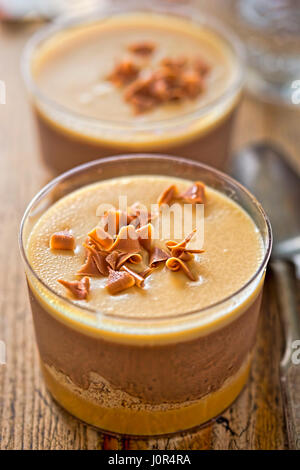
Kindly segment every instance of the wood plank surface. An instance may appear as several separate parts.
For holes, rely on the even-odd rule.
[[[216,421],[197,431],[169,438],[145,440],[114,438],[99,432],[73,418],[57,406],[46,391],[40,372],[22,263],[19,253],[17,240],[19,224],[25,207],[32,197],[52,176],[40,161],[34,125],[25,91],[20,75],[20,55],[26,39],[37,26],[32,25],[7,27],[2,25],[0,31],[0,79],[6,82],[6,105],[0,105],[0,333],[0,340],[5,341],[7,352],[7,363],[0,366],[0,449],[283,449],[287,447],[285,426],[279,386],[278,365],[281,352],[281,330],[278,317],[278,308],[273,280],[270,272],[267,277],[254,362],[249,383],[237,401]],[[300,140],[298,126],[299,110],[283,110],[274,106],[268,106],[245,96],[237,121],[233,146],[235,150],[250,141],[263,138],[271,138],[288,150],[294,165],[298,167]]]

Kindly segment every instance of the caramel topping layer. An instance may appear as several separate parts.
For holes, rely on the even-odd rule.
[[[170,233],[167,232],[169,209],[164,207],[153,209],[153,205],[157,202],[159,195],[172,185],[178,189],[178,196],[194,185],[192,181],[154,175],[133,176],[104,181],[80,189],[58,201],[44,213],[34,226],[26,247],[31,266],[40,278],[51,290],[67,297],[67,292],[61,284],[57,282],[58,278],[69,281],[81,280],[85,276],[90,277],[90,294],[87,298],[89,307],[114,315],[151,317],[164,314],[168,315],[203,308],[230,295],[241,287],[255,272],[262,258],[264,250],[260,234],[252,220],[238,204],[209,186],[205,188],[206,194],[203,229],[199,224],[199,229],[191,240],[187,243],[187,237],[179,235],[185,229],[173,220],[175,213],[171,207]],[[130,259],[123,264],[146,280],[140,289],[136,284],[112,298],[106,286],[108,276],[101,275],[93,259],[87,245],[104,254],[107,266],[116,271],[119,257],[128,253],[117,250],[109,250],[94,242],[87,234],[104,221],[99,214],[99,204],[108,204],[118,209],[119,196],[127,196],[127,207],[120,209],[131,215],[132,206],[157,214],[157,218],[153,221],[154,230],[151,249],[148,253],[139,240],[139,250],[131,253],[141,255],[142,261],[138,264],[131,263]],[[182,259],[197,280],[192,282],[181,267],[178,271],[172,271],[165,265],[167,260],[158,263],[154,268],[150,268],[151,256],[155,248],[160,248],[171,258]],[[71,229],[77,242],[75,251],[51,250],[49,244],[51,235],[66,228]],[[190,208],[190,223],[201,221],[196,215],[203,211],[199,211],[194,203]],[[178,208],[183,214],[184,206],[177,195],[173,202],[178,201]],[[204,242],[205,254],[199,253],[202,246],[197,244]],[[112,238],[116,242],[117,235]],[[192,225],[191,232],[196,225]]]
[[[62,231],[53,233],[50,239],[50,249],[55,250],[72,250],[72,252],[75,248],[76,243],[75,242],[75,238],[71,232],[67,230]]]

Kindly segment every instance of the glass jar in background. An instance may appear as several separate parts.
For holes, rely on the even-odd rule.
[[[171,1],[148,2],[140,1],[113,2],[108,6],[89,16],[56,22],[38,31],[29,42],[24,52],[22,64],[23,74],[30,97],[37,124],[43,158],[50,168],[58,173],[85,162],[114,154],[147,152],[166,153],[188,158],[212,165],[217,168],[224,168],[228,158],[234,118],[240,99],[244,76],[243,69],[243,54],[238,40],[229,32],[211,18],[204,15],[202,10],[195,6]],[[200,46],[209,48],[211,44],[230,65],[222,67],[217,61],[215,69],[219,81],[211,81],[209,95],[192,109],[157,118],[146,119],[146,112],[140,120],[124,118],[114,109],[116,117],[90,115],[66,106],[60,98],[51,96],[40,87],[34,72],[35,64],[48,61],[43,54],[51,44],[57,44],[55,54],[60,58],[62,46],[70,39],[70,35],[74,35],[75,45],[79,36],[83,38],[89,28],[97,28],[103,24],[107,24],[120,15],[124,14],[135,15],[144,15],[147,20],[157,15],[155,25],[163,23],[162,31],[170,28],[174,36],[173,20],[177,22],[179,30],[183,29],[190,36],[201,34]],[[113,49],[105,60],[118,59],[120,51]],[[102,62],[96,47],[96,52],[91,64]],[[180,39],[173,52],[180,55],[181,47]],[[75,80],[70,79],[67,92],[76,86]],[[103,103],[101,96],[94,98]],[[87,75],[91,76],[91,70],[87,70]],[[128,38],[124,37],[125,46]]]
[[[246,48],[249,71],[247,75],[247,84],[250,91],[268,101],[277,103],[296,104],[296,90],[300,83],[300,5],[298,0],[230,0],[226,1],[212,0],[212,4],[207,9],[212,10],[234,30],[242,40]],[[201,6],[201,0],[197,4]]]

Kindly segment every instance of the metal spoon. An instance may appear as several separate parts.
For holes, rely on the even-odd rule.
[[[270,219],[273,230],[274,244],[271,260],[271,266],[276,279],[281,318],[285,336],[285,350],[280,365],[280,373],[282,393],[284,404],[290,449],[300,449],[300,319],[296,301],[295,263],[299,262],[300,248],[300,179],[298,175],[288,164],[283,152],[274,146],[263,142],[245,148],[234,157],[231,168],[232,175],[250,190],[262,204]]]

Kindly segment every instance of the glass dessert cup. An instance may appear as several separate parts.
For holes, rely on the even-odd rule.
[[[199,9],[190,6],[166,5],[162,2],[146,2],[142,0],[138,2],[123,2],[116,11],[110,6],[90,16],[60,22],[46,27],[37,32],[28,43],[23,54],[22,69],[26,86],[28,90],[37,124],[43,159],[55,173],[65,171],[75,166],[95,159],[117,154],[150,152],[158,153],[162,152],[199,161],[221,169],[225,167],[227,161],[234,118],[240,99],[243,82],[243,55],[239,43],[233,35],[212,19],[203,15]],[[166,15],[166,21],[170,18],[181,19],[204,30],[210,41],[216,41],[232,60],[232,77],[222,92],[217,91],[221,88],[215,84],[216,96],[207,103],[198,107],[193,111],[181,113],[169,118],[154,120],[142,119],[138,121],[100,119],[72,110],[42,90],[34,75],[33,68],[41,53],[48,44],[60,35],[85,28],[112,18],[117,14],[159,14]]]
[[[40,191],[28,206],[22,221],[20,235],[20,246],[25,266],[37,342],[44,376],[48,389],[58,403],[76,417],[103,430],[120,434],[149,436],[174,433],[198,426],[217,416],[235,400],[247,382],[255,340],[266,266],[271,252],[272,238],[270,224],[262,208],[252,195],[238,183],[226,175],[203,164],[177,158],[154,155],[136,155],[106,158],[80,166],[56,178]],[[263,244],[263,257],[251,279],[231,296],[206,308],[184,313],[178,312],[170,317],[161,312],[153,318],[130,317],[106,314],[88,307],[82,307],[56,293],[40,280],[30,264],[26,252],[26,244],[33,227],[49,207],[69,193],[91,183],[129,175],[163,175],[201,181],[231,198],[247,212],[254,222],[261,236]]]

